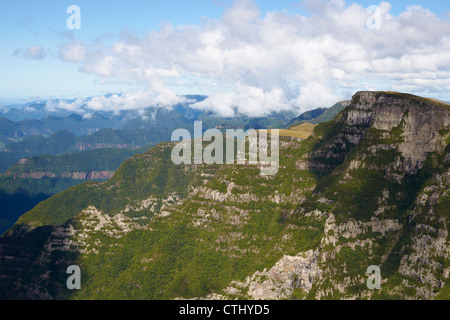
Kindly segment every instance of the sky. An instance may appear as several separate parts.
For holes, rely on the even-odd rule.
[[[338,101],[350,98],[357,90],[387,90],[400,91],[450,101],[450,1],[434,0],[429,1],[395,0],[381,2],[369,0],[346,1],[342,0],[283,0],[279,1],[257,0],[132,0],[128,1],[108,0],[85,1],[81,0],[0,1],[0,105],[61,98],[77,100],[70,102],[49,103],[48,108],[77,111],[141,109],[149,105],[166,106],[182,101],[183,94],[206,94],[209,98],[193,106],[200,109],[211,110],[223,116],[232,116],[236,110],[250,115],[261,116],[273,111],[294,110],[299,112],[332,105]],[[74,20],[74,11],[66,12],[72,4],[79,8],[79,20]],[[72,27],[75,21],[79,21],[79,28]],[[103,96],[108,93],[123,94]]]

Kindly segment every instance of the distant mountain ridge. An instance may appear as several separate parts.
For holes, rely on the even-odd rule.
[[[329,108],[320,108],[308,111],[295,118],[291,120],[287,126],[287,128],[297,125],[303,122],[307,122],[313,124],[317,124],[321,122],[325,122],[333,120],[336,115],[346,107],[350,104],[351,101],[342,101],[337,103]]]
[[[97,149],[113,148],[124,149],[135,149],[165,140],[170,139],[170,130],[155,129],[146,131],[140,130],[115,130],[107,128],[98,131],[90,135],[76,137],[74,134],[66,130],[57,131],[48,137],[37,135],[28,136],[22,141],[10,144],[2,151],[0,151],[0,173],[5,171],[20,159],[34,156],[42,154],[57,155],[75,152]]]

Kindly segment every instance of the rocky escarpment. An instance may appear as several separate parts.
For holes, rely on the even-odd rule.
[[[438,131],[450,127],[450,106],[446,106],[434,101],[412,96],[392,93],[359,92],[354,96],[352,108],[340,116],[336,121],[343,120],[348,126],[367,126],[380,131],[382,136],[397,139],[397,143],[391,144],[396,146],[402,157],[402,172],[415,173],[422,168],[427,156],[431,152],[442,154],[446,146],[445,139]],[[374,147],[384,147],[379,145]]]
[[[299,252],[296,256],[284,257],[269,270],[258,271],[243,282],[233,282],[224,291],[206,297],[213,299],[221,299],[235,295],[253,299],[283,299],[287,297],[315,299],[340,298],[350,299],[367,298],[430,299],[445,289],[449,274],[450,246],[448,240],[450,199],[449,195],[450,157],[449,137],[450,119],[449,106],[435,101],[404,94],[376,92],[359,92],[353,97],[351,105],[337,116],[334,122],[318,128],[314,134],[320,138],[313,151],[299,159],[296,164],[297,170],[312,170],[323,177],[311,196],[297,210],[294,220],[299,221],[313,217],[324,224],[322,239],[315,251]],[[381,267],[382,289],[374,291],[367,289],[367,269],[371,264]],[[289,269],[286,258],[297,263],[299,267]],[[300,284],[294,279],[305,279]]]
[[[416,173],[422,166],[430,152],[442,153],[447,145],[444,136],[439,134],[439,130],[446,130],[450,125],[449,106],[432,100],[404,94],[377,92],[358,92],[353,98],[350,106],[335,117],[334,131],[328,131],[328,136],[325,136],[325,143],[311,154],[311,168],[330,172],[338,165],[342,163],[350,149],[358,144],[369,132],[372,136],[372,144],[367,146],[374,155],[378,151],[397,150],[400,154],[399,163],[395,163],[402,172]],[[365,159],[354,159],[353,168]]]

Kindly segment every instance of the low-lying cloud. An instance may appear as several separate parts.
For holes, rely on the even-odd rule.
[[[90,112],[100,111],[117,113],[123,110],[132,110],[139,111],[151,107],[170,107],[174,105],[186,101],[183,97],[178,96],[172,92],[137,91],[123,94],[115,94],[103,96],[98,96],[86,98],[80,98],[73,100],[52,100],[47,102],[45,107],[47,111],[53,112],[57,110],[63,110],[84,115],[89,118]]]

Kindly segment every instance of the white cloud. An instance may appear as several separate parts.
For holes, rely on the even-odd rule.
[[[143,86],[150,93],[125,102],[122,97],[93,100],[88,107],[93,109],[137,108],[145,104],[143,99],[149,99],[149,103],[163,104],[176,100],[171,86],[183,85],[196,91],[200,90],[211,96],[206,100],[194,106],[198,108],[212,110],[223,115],[232,115],[234,110],[251,115],[260,115],[291,108],[303,111],[318,107],[328,106],[352,92],[371,89],[408,91],[414,93],[425,93],[438,97],[448,93],[450,86],[450,22],[419,6],[412,6],[397,17],[390,14],[391,5],[385,1],[379,4],[382,15],[381,29],[370,30],[365,26],[370,14],[363,6],[356,4],[346,5],[343,0],[323,1],[302,1],[311,11],[311,16],[294,15],[286,11],[272,12],[262,15],[257,5],[251,0],[239,0],[218,20],[207,20],[200,26],[174,26],[169,24],[140,38],[129,32],[122,34],[119,41],[110,46],[97,43],[86,45],[79,42],[73,42],[62,47],[60,51],[62,60],[80,63],[80,70],[103,78],[110,81],[122,81]]]
[[[24,110],[26,112],[35,112],[37,111],[34,107],[26,106]]]
[[[283,90],[279,88],[275,88],[270,91],[263,91],[261,88],[240,84],[235,92],[223,94],[221,93],[215,94],[203,101],[192,104],[192,107],[203,110],[211,110],[222,116],[229,117],[233,116],[236,110],[243,113],[257,117],[268,115],[273,111],[285,111],[291,109],[291,104],[286,98]],[[245,106],[244,110],[241,106]]]
[[[86,118],[90,118],[92,116],[92,112],[99,111],[112,112],[117,113],[123,110],[143,110],[149,107],[169,107],[173,105],[184,101],[182,98],[174,94],[167,93],[162,88],[161,92],[139,91],[122,94],[115,94],[104,96],[97,96],[89,98],[79,98],[73,101],[57,100],[48,101],[45,107],[48,111],[64,110],[76,113],[81,114]]]
[[[17,57],[23,57],[27,59],[34,60],[43,60],[47,55],[41,45],[33,45],[26,49],[26,50],[18,48],[19,49],[14,50],[14,51],[13,55]]]
[[[28,59],[31,59],[40,60],[44,59],[45,55],[44,51],[42,47],[38,45],[34,45],[30,47],[29,47],[25,53],[25,57]]]
[[[60,46],[59,52],[62,60],[68,62],[80,62],[84,61],[86,54],[86,50],[84,46],[80,43],[78,42],[74,42],[72,43],[66,43]]]
[[[77,99],[73,101],[57,100],[51,100],[47,102],[45,108],[47,111],[54,112],[58,110],[64,110],[76,113],[84,113],[83,108],[82,108],[85,103],[85,99],[81,98]]]

